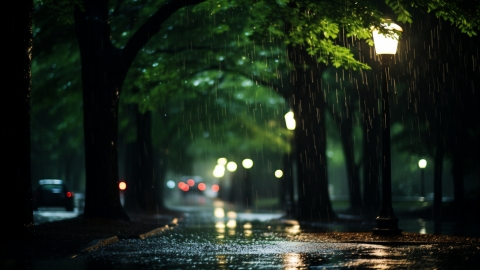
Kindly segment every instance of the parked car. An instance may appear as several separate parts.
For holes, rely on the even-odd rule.
[[[39,181],[39,185],[35,191],[33,195],[33,209],[36,211],[40,207],[64,207],[68,211],[74,211],[74,193],[67,188],[66,184],[62,180],[58,179],[43,179]]]

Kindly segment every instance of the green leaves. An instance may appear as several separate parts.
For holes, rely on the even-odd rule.
[[[412,6],[418,7],[423,9],[430,13],[434,13],[437,17],[449,22],[457,27],[464,33],[471,37],[477,35],[480,28],[480,0],[475,0],[463,1],[457,0],[453,1],[441,0],[419,0],[415,1],[412,1]]]
[[[51,14],[55,14],[55,16],[60,23],[69,24],[73,24],[74,22],[73,12],[75,7],[78,6],[83,11],[83,0],[36,0],[34,4],[38,6],[43,5],[47,6],[51,10]]]
[[[413,22],[411,13],[407,10],[407,3],[402,3],[405,1],[397,0],[385,0],[386,3],[392,10],[397,16],[397,21],[403,23],[411,23]]]

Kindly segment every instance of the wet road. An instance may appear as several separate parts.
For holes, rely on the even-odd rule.
[[[242,211],[236,212],[220,202],[219,204],[189,204],[175,209],[188,213],[187,218],[176,227],[166,231],[161,234],[144,240],[136,239],[123,239],[117,243],[105,246],[92,252],[80,254],[74,258],[65,258],[64,260],[35,262],[34,269],[207,269],[476,269],[480,263],[480,246],[464,244],[429,244],[413,243],[409,244],[353,243],[331,243],[314,239],[312,231],[305,232],[295,220],[279,221],[280,213],[254,213]],[[39,222],[45,219],[56,219],[79,213],[53,212],[35,213]],[[430,229],[422,222],[418,222],[421,226],[418,232],[417,222],[410,222],[415,229],[409,231],[418,233]],[[342,231],[341,227],[329,229]]]
[[[349,269],[473,269],[480,261],[473,256],[478,256],[479,250],[462,246],[426,245],[412,245],[390,246],[370,244],[334,243],[318,243],[306,241],[296,241],[285,237],[273,231],[262,228],[262,224],[257,224],[260,228],[243,229],[233,230],[227,229],[199,227],[195,228],[182,228],[170,231],[160,236],[145,241],[139,240],[126,240],[119,244],[108,246],[99,251],[83,255],[79,259],[85,262],[85,266],[89,269],[105,269],[109,268],[124,269]],[[243,223],[243,227],[249,223]]]
[[[418,244],[386,245],[371,243],[329,243],[317,241],[305,236],[296,221],[269,222],[280,215],[274,214],[237,213],[218,207],[209,210],[205,208],[190,212],[189,216],[180,225],[157,236],[143,240],[137,239],[124,239],[117,243],[106,246],[93,252],[82,254],[73,259],[57,262],[45,262],[45,265],[37,264],[42,269],[60,265],[65,268],[76,269],[475,269],[480,263],[480,247],[458,244]]]

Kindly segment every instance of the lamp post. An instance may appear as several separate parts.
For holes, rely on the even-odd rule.
[[[252,187],[250,173],[250,169],[251,169],[253,165],[253,161],[250,159],[245,159],[242,161],[242,165],[245,169],[245,181],[244,183],[245,201],[244,205],[248,208],[252,206]]]
[[[425,169],[427,165],[427,161],[424,159],[420,159],[418,163],[418,165],[421,171],[421,198],[422,196],[424,201],[425,199],[425,188],[424,173],[424,169]]]
[[[373,37],[376,52],[380,57],[383,72],[382,103],[382,153],[383,157],[382,178],[382,203],[380,213],[376,219],[377,225],[373,230],[373,235],[397,235],[401,234],[402,230],[398,228],[398,219],[395,215],[392,206],[391,177],[391,161],[390,138],[390,115],[389,92],[388,85],[389,75],[389,66],[396,52],[398,43],[398,36],[393,30],[402,31],[401,27],[388,20],[382,25],[391,32],[387,35],[379,33],[378,29],[373,29]]]
[[[235,180],[237,179],[235,172],[237,169],[237,164],[233,161],[229,161],[226,165],[226,169],[230,172],[229,175],[229,192],[227,198],[226,196],[226,200],[232,203],[235,202],[235,195],[237,191],[236,189],[237,187],[237,182],[239,182]]]
[[[222,200],[225,199],[223,195],[224,184],[226,184],[222,180],[225,174],[225,166],[227,163],[227,159],[225,158],[220,158],[217,160],[217,164],[214,169],[213,173],[214,177],[218,178],[219,181],[219,185],[220,189],[218,190],[217,197]]]
[[[295,207],[294,202],[294,169],[293,171],[295,151],[294,142],[294,137],[290,137],[288,142],[292,149],[292,154],[285,154],[283,164],[284,170],[282,190],[282,196],[281,201],[284,205],[285,210],[287,217],[291,218],[293,216]],[[293,112],[291,110],[284,115],[287,130],[294,131],[296,127],[296,123]]]

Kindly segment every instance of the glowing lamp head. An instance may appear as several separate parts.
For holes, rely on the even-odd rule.
[[[418,163],[419,168],[424,169],[427,165],[427,161],[424,159],[420,159]]]
[[[292,111],[288,111],[290,112],[286,113],[284,117],[286,122],[286,126],[288,130],[295,130],[296,126],[296,122],[294,118],[294,113]]]
[[[386,20],[382,25],[386,29],[390,31],[388,35],[381,34],[377,28],[373,28],[372,32],[374,43],[376,54],[382,55],[385,54],[392,54],[392,55],[396,54],[398,43],[399,35],[392,30],[403,31],[401,27],[390,20]]]
[[[236,171],[237,167],[237,164],[235,162],[231,161],[227,163],[226,166],[227,170],[231,172],[232,172]]]
[[[125,181],[120,181],[118,184],[119,190],[123,191],[126,190],[127,185]]]
[[[244,159],[242,162],[242,166],[247,169],[253,168],[252,167],[253,165],[253,161],[250,159]]]

